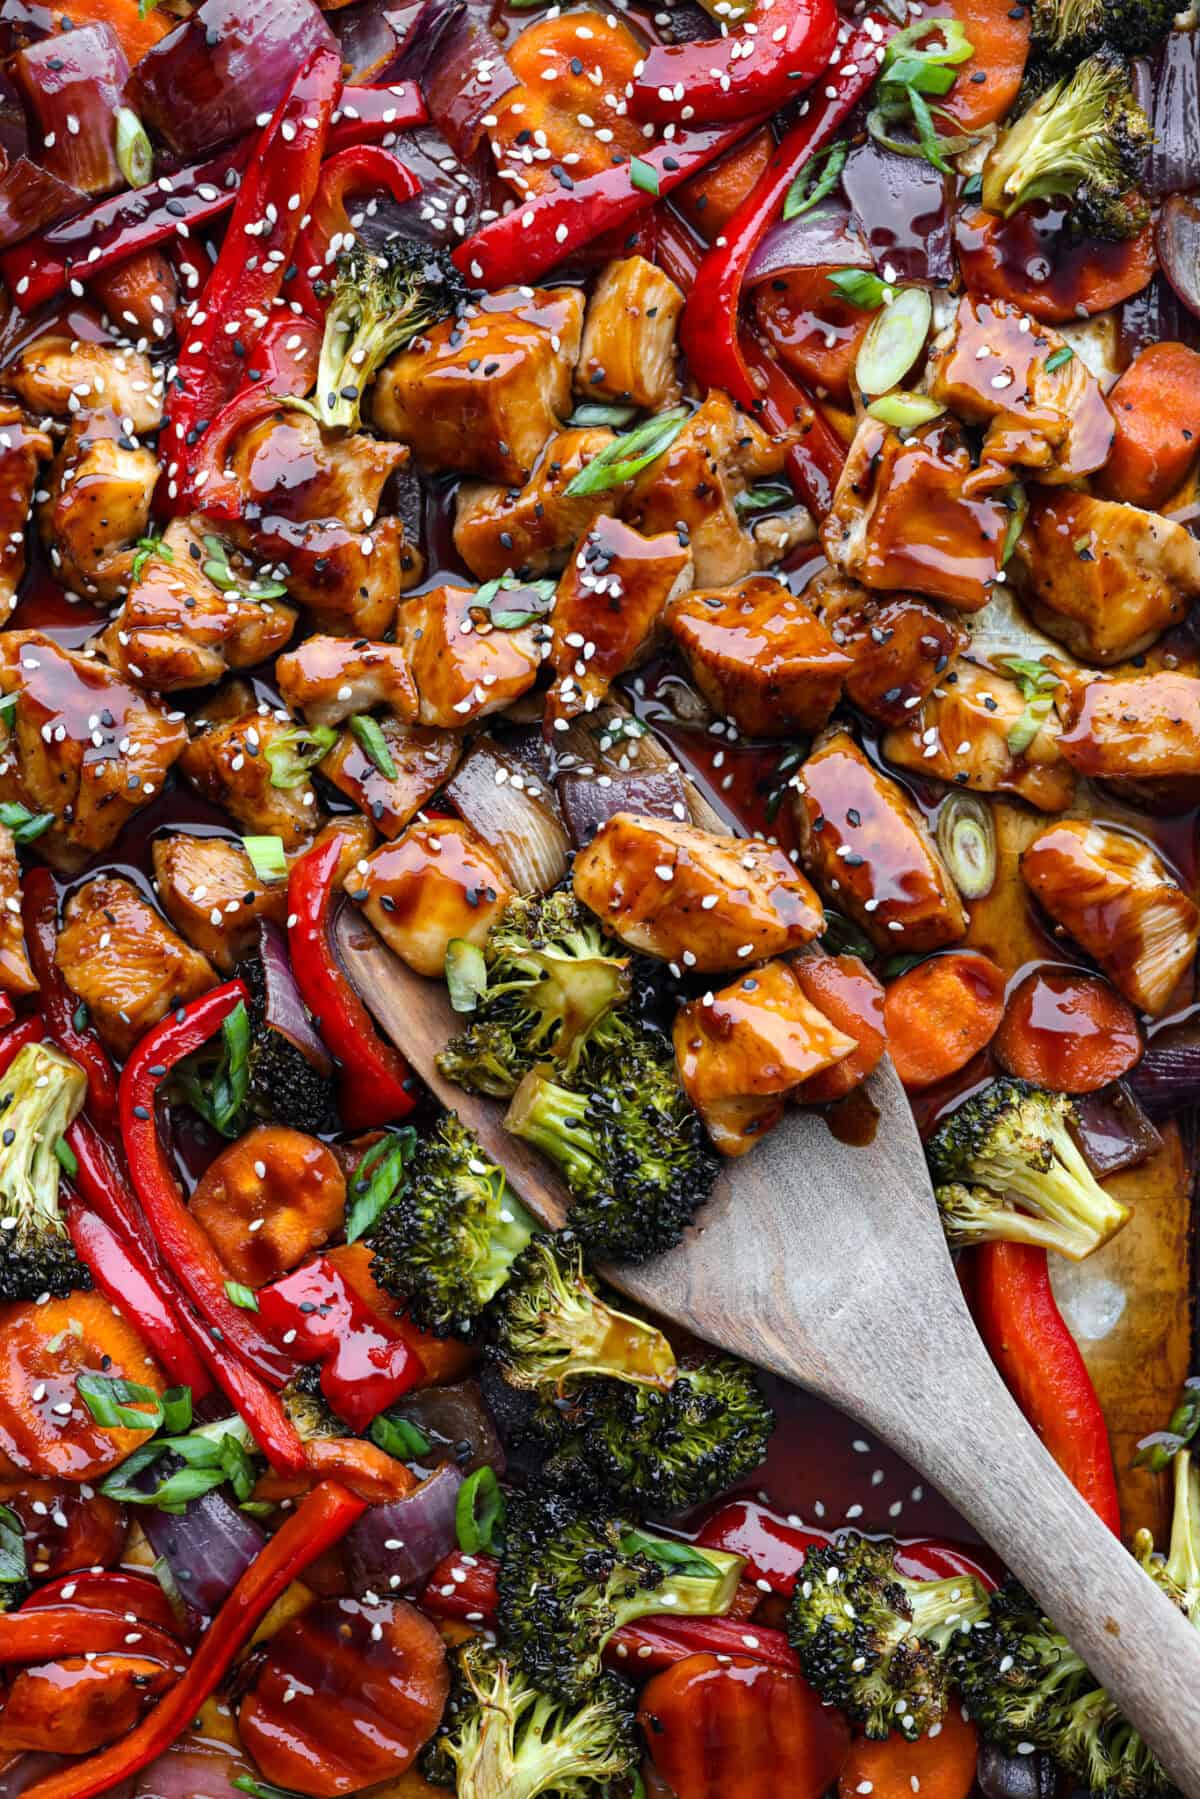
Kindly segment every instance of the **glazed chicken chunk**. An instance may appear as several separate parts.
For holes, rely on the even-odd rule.
[[[25,574],[26,562],[26,527],[32,508],[41,466],[50,460],[53,453],[52,441],[46,432],[33,428],[18,407],[0,402],[0,626],[7,622],[16,604],[17,591]]]
[[[132,547],[149,528],[151,503],[159,473],[155,453],[128,438],[116,414],[99,412],[80,416],[73,424],[54,463],[47,486],[48,496],[39,506],[39,526],[55,574],[70,589],[88,599],[113,600],[123,591],[130,575]]]
[[[1106,665],[1134,656],[1187,614],[1189,603],[1200,594],[1200,544],[1184,526],[1157,513],[1076,492],[1038,495],[1033,501],[1014,560],[1022,571],[1031,617],[1047,633],[1066,645],[1080,660]]]
[[[1119,790],[1143,795],[1158,805],[1188,809],[1200,799],[1200,677],[1166,669],[1150,674],[1095,679],[1069,690],[1061,706],[1065,722],[1059,745],[1064,756],[1080,774],[1115,785]]]
[[[353,802],[385,838],[393,839],[453,774],[462,754],[463,738],[456,732],[405,722],[392,715],[377,720],[391,769],[372,754],[350,730],[340,732],[337,742],[319,764],[319,772]]]
[[[0,752],[0,800],[23,804],[33,813],[52,812],[55,822],[37,839],[38,853],[59,870],[69,873],[113,842],[128,819],[161,790],[168,770],[187,745],[186,728],[102,664],[63,649],[41,633],[12,631],[0,634],[0,690],[18,696]]]
[[[16,846],[12,832],[7,825],[0,824],[0,992],[21,995],[37,992],[37,985],[26,952],[21,907],[21,871]]]
[[[505,629],[492,625],[486,608],[476,607],[475,591],[445,584],[409,598],[401,607],[399,641],[415,679],[419,698],[418,716],[421,723],[460,731],[477,719],[504,709],[534,684],[542,658],[541,644],[547,635],[545,627],[523,624]],[[499,611],[521,613],[520,589],[498,593]]]
[[[528,478],[546,441],[571,410],[571,374],[578,355],[583,315],[583,295],[574,287],[536,290],[512,289],[484,296],[454,317],[428,329],[383,367],[374,389],[374,424],[382,433],[411,445],[417,460],[429,470],[458,470],[510,485],[521,485]]]
[[[398,839],[374,852],[352,897],[361,901],[368,918],[391,948],[418,973],[434,978],[443,975],[447,948],[457,938],[481,945],[514,894],[498,856],[470,825],[461,820],[439,819],[414,822]]]
[[[1057,925],[1091,956],[1124,995],[1145,1012],[1156,1015],[1168,1009],[1183,974],[1192,965],[1200,932],[1200,912],[1158,853],[1126,832],[1084,820],[1063,820],[1036,837],[1021,857],[1021,873],[1030,891]]]
[[[917,810],[902,788],[876,769],[846,730],[833,730],[820,740],[795,779],[795,814],[805,868],[830,905],[855,920],[878,949],[890,953],[931,951],[962,939],[968,922],[961,898]]]
[[[336,726],[351,716],[383,707],[400,720],[413,720],[417,710],[416,686],[403,649],[395,644],[315,635],[279,658],[274,669],[281,697],[292,711],[302,714],[310,726]]]
[[[302,727],[252,707],[231,717],[222,716],[211,722],[199,719],[180,761],[180,770],[202,796],[231,815],[249,833],[279,836],[287,853],[306,844],[324,820],[309,773],[329,740],[323,744]]]
[[[87,1008],[89,1019],[107,1045],[118,1055],[127,1055],[140,1038],[173,1007],[188,1002],[215,984],[217,978],[206,958],[183,941],[129,880],[104,875],[91,880],[68,899],[55,957],[69,988]]]
[[[17,394],[35,415],[63,418],[110,411],[116,414],[128,434],[139,435],[155,431],[162,422],[163,378],[146,355],[128,348],[81,342],[55,332],[32,343],[4,370],[3,385]]]
[[[754,576],[727,590],[695,589],[672,602],[668,625],[702,694],[718,715],[732,719],[742,733],[754,737],[814,732],[823,726],[840,698],[843,681],[852,664],[807,603],[773,577]]]
[[[574,893],[629,947],[681,967],[706,972],[728,970],[795,949],[821,932],[824,914],[812,887],[781,850],[760,840],[727,836],[687,824],[621,812],[609,819],[574,862]]]
[[[168,917],[184,938],[222,974],[232,974],[237,962],[256,949],[258,919],[266,917],[283,926],[287,915],[287,879],[264,883],[239,841],[228,838],[195,835],[181,830],[156,838],[151,847],[157,897]]]
[[[1060,748],[1061,727],[1055,710],[1048,711],[1028,745],[1014,749],[1009,739],[1018,742],[1027,704],[1016,682],[964,659],[948,674],[921,707],[902,726],[890,730],[883,739],[883,753],[888,762],[919,775],[929,775],[976,792],[1016,794],[1041,811],[1060,812],[1072,803],[1075,790],[1074,771]]]
[[[572,496],[566,490],[587,464],[613,440],[613,433],[605,428],[559,431],[546,441],[528,481],[518,488],[479,482],[463,482],[457,492],[454,546],[473,574],[483,582],[514,571],[536,576],[561,569],[577,541],[599,515],[613,510],[620,489]]]
[[[880,597],[831,570],[823,570],[804,592],[835,644],[852,662],[844,681],[845,696],[864,714],[888,725],[902,725],[954,665],[970,639],[953,615],[947,615],[919,596],[907,594]]]
[[[742,976],[716,994],[697,999],[680,1008],[674,1026],[674,1045],[681,1081],[717,1148],[727,1156],[743,1155],[782,1118],[786,1096],[803,1081],[850,1055],[857,1046],[855,1040],[836,1028],[806,997],[790,964],[777,960]]]
[[[588,303],[575,381],[578,391],[586,398],[605,399],[657,410],[675,401],[679,392],[675,369],[675,331],[685,296],[664,272],[638,254],[609,264],[598,278]]]

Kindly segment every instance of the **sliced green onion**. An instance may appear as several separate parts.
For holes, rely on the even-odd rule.
[[[750,515],[793,502],[794,491],[787,483],[764,483],[737,494],[734,499],[735,511],[741,516]]]
[[[131,576],[134,581],[140,580],[142,573],[147,562],[152,556],[170,562],[174,562],[174,553],[170,546],[166,544],[163,538],[151,535],[138,538],[131,564]]]
[[[368,1431],[369,1438],[386,1453],[401,1461],[418,1460],[429,1455],[432,1447],[424,1433],[408,1419],[383,1413],[373,1420]]]
[[[923,351],[932,321],[932,304],[926,289],[914,287],[901,290],[874,318],[866,333],[856,358],[855,373],[860,388],[865,395],[885,395],[898,385],[910,371]]]
[[[225,1283],[225,1292],[231,1303],[240,1309],[251,1311],[259,1311],[259,1304],[255,1291],[245,1284],[227,1279]]]
[[[1179,1401],[1169,1420],[1166,1430],[1153,1433],[1139,1441],[1134,1459],[1134,1466],[1146,1466],[1155,1472],[1163,1472],[1179,1452],[1192,1442],[1200,1428],[1200,1376],[1190,1376],[1185,1380]]]
[[[264,753],[270,769],[270,786],[286,791],[300,785],[307,779],[310,770],[324,757],[337,741],[337,734],[331,727],[321,726],[310,730],[297,728],[286,731],[266,744]]]
[[[965,202],[971,202],[979,200],[982,194],[982,176],[978,172],[968,178],[962,187],[960,197]]]
[[[690,1543],[650,1536],[634,1528],[624,1534],[621,1540],[621,1549],[628,1554],[643,1554],[663,1567],[680,1574],[711,1579],[718,1571],[717,1566]]]
[[[632,479],[667,451],[683,429],[690,415],[686,407],[677,407],[645,421],[604,448],[582,468],[565,489],[566,496],[575,497],[608,491]]]
[[[0,1585],[12,1585],[24,1582],[27,1577],[27,1562],[24,1537],[24,1526],[15,1513],[6,1506],[0,1506]]]
[[[233,1778],[231,1783],[233,1787],[255,1799],[304,1799],[302,1795],[257,1779],[249,1775],[243,1774]],[[545,4],[548,0],[509,0],[509,4],[516,6],[527,6]]]
[[[827,954],[834,955],[846,953],[857,955],[866,962],[874,961],[876,951],[871,941],[856,923],[834,909],[826,907],[824,930],[819,940],[822,948]]]
[[[1010,513],[1001,550],[1001,567],[1005,566],[1014,552],[1021,535],[1028,514],[1029,504],[1024,486],[1019,482],[1013,484],[1006,492],[1005,503]]]
[[[886,75],[901,61],[913,56],[920,61],[958,65],[974,56],[974,48],[961,22],[955,18],[933,17],[916,21],[890,39],[883,62],[883,70]],[[941,37],[941,44],[922,49],[922,43],[935,34]]]
[[[936,831],[937,842],[950,875],[963,898],[970,900],[982,899],[991,891],[996,879],[997,857],[995,825],[990,807],[975,796],[964,792],[952,792],[942,806],[938,816]]]
[[[265,884],[272,884],[286,879],[289,872],[282,838],[277,835],[258,835],[242,837],[243,847],[258,879]]]
[[[189,1388],[174,1388],[160,1396],[153,1388],[137,1382],[85,1372],[77,1376],[76,1387],[94,1421],[104,1429],[155,1430],[167,1423],[172,1431],[187,1428],[191,1421],[191,1394]]]
[[[55,822],[55,815],[50,812],[35,814],[18,802],[0,802],[0,823],[11,830],[15,843],[26,844],[35,840]]]
[[[568,426],[575,428],[587,428],[610,427],[617,429],[627,426],[636,416],[639,409],[632,405],[589,401],[578,404],[567,421]]]
[[[350,730],[376,769],[385,779],[395,781],[399,772],[379,722],[369,714],[357,714],[349,719]]]
[[[413,1127],[405,1126],[390,1131],[367,1150],[357,1165],[350,1183],[344,1229],[347,1242],[352,1243],[370,1231],[384,1211],[400,1197],[407,1183],[406,1167],[415,1150],[418,1139]]]
[[[465,1479],[457,1495],[455,1523],[459,1547],[465,1553],[496,1552],[505,1514],[505,1502],[494,1471],[485,1465],[475,1471]]]
[[[206,534],[202,540],[209,557],[201,566],[205,577],[221,590],[260,600],[286,597],[287,587],[278,581],[265,581],[254,577],[244,580],[235,575],[228,561],[227,545],[215,534]]]
[[[17,690],[4,695],[0,700],[0,718],[6,729],[11,728],[11,723],[20,696]]]
[[[912,429],[941,415],[946,409],[928,396],[899,390],[873,401],[866,409],[870,416],[898,429]]]
[[[60,1136],[56,1139],[53,1147],[56,1158],[68,1178],[73,1179],[78,1175],[78,1160],[71,1146],[66,1142],[65,1138]]]
[[[658,197],[660,190],[659,172],[654,165],[638,157],[632,157],[630,161],[630,174],[632,183],[636,188]]]
[[[829,194],[837,185],[849,153],[849,145],[842,140],[829,146],[806,164],[795,177],[785,199],[782,216],[784,222],[807,213]]]
[[[116,114],[116,159],[123,175],[131,187],[138,188],[148,185],[153,175],[153,150],[150,139],[138,115],[129,107],[121,107]]]
[[[848,268],[833,271],[826,277],[830,284],[845,299],[862,310],[874,310],[883,304],[885,299],[893,290],[870,270]]]
[[[444,972],[451,1004],[455,1012],[465,1014],[475,1011],[479,998],[487,991],[488,979],[487,963],[482,948],[466,939],[457,938],[450,941],[445,954]]]
[[[1055,692],[1062,681],[1039,660],[1008,656],[999,659],[1001,665],[1017,681],[1025,701],[1024,712],[1007,733],[1007,745],[1012,755],[1019,755],[1029,748],[1053,710]]]
[[[1053,372],[1069,363],[1074,357],[1075,353],[1072,347],[1064,344],[1050,354],[1047,358],[1044,366],[1046,372]]]

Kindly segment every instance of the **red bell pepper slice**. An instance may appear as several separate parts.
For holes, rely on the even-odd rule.
[[[116,1613],[126,1620],[138,1619],[177,1638],[182,1636],[181,1626],[164,1591],[155,1580],[143,1575],[117,1570],[83,1569],[67,1573],[38,1587],[20,1607],[22,1614],[49,1606],[71,1605]]]
[[[117,1650],[154,1660],[182,1675],[187,1663],[178,1639],[146,1622],[130,1620],[119,1613],[65,1603],[0,1615],[0,1664],[38,1663]]]
[[[419,86],[415,81],[403,81],[388,85],[347,85],[343,89],[327,140],[327,152],[331,154],[356,144],[380,142],[389,145],[394,135],[427,122],[429,114]]]
[[[685,123],[697,115],[708,121],[732,120],[781,109],[815,81],[835,54],[839,20],[831,0],[763,0],[753,10],[753,18],[721,37],[679,44],[656,45],[649,49],[631,86],[630,109],[636,119],[661,123]]]
[[[1120,1536],[1120,1510],[1111,1450],[1103,1411],[1082,1355],[1057,1306],[1050,1282],[1045,1249],[998,1241],[977,1247],[976,1317],[985,1344],[1016,1401],[1059,1466],[1104,1522]]]
[[[995,1568],[987,1565],[975,1554],[969,1553],[956,1545],[929,1538],[920,1538],[901,1543],[895,1557],[895,1565],[900,1574],[910,1579],[925,1580],[939,1580],[958,1577],[972,1577],[978,1580],[987,1592],[993,1591],[999,1584]],[[988,1555],[987,1549],[981,1549],[980,1555]]]
[[[93,1756],[56,1770],[25,1790],[25,1799],[95,1799],[141,1771],[170,1747],[226,1676],[236,1655],[285,1588],[324,1551],[338,1542],[367,1506],[337,1482],[323,1482],[306,1497],[244,1573],[200,1643],[187,1673],[132,1732],[119,1742]]]
[[[95,1212],[124,1240],[140,1245],[145,1244],[148,1258],[157,1263],[157,1251],[152,1243],[146,1244],[147,1234],[145,1222],[114,1151],[84,1116],[76,1119],[67,1132],[67,1142],[76,1160],[76,1170],[72,1177],[72,1184],[90,1208]]]
[[[88,1083],[87,1110],[100,1129],[112,1129],[117,1117],[117,1081],[110,1059],[94,1032],[75,1022],[81,1004],[67,986],[55,958],[58,933],[58,902],[54,879],[49,869],[40,865],[26,871],[23,882],[23,918],[27,951],[40,991],[40,1001],[47,1032],[57,1046],[86,1072]]]
[[[791,1673],[800,1673],[799,1661],[784,1632],[745,1620],[739,1621],[720,1617],[687,1619],[653,1615],[621,1627],[606,1646],[605,1659],[611,1667],[637,1679],[643,1673],[657,1671],[697,1654],[747,1657]]]
[[[734,1500],[723,1506],[705,1522],[696,1539],[698,1545],[738,1554],[746,1559],[744,1579],[767,1583],[773,1592],[790,1598],[808,1549],[830,1543],[829,1533],[792,1525],[758,1501]]]
[[[41,1016],[35,1014],[24,1019],[7,1030],[0,1039],[0,1077],[5,1073],[20,1052],[27,1044],[43,1041],[46,1035],[46,1028]]]
[[[418,1354],[382,1317],[371,1311],[333,1263],[323,1257],[296,1269],[257,1293],[261,1322],[302,1362],[322,1362],[321,1387],[334,1412],[357,1432],[364,1432],[375,1417],[424,1378],[425,1368]]]
[[[247,385],[221,406],[189,452],[187,472],[176,483],[181,495],[191,495],[196,505],[202,507],[207,516],[232,520],[242,516],[243,498],[239,482],[227,470],[230,452],[235,441],[243,432],[278,409],[279,397],[263,385]],[[298,326],[309,322],[288,314],[288,323]]]
[[[432,1617],[492,1625],[499,1601],[497,1587],[499,1563],[495,1557],[478,1553],[467,1553],[457,1549],[450,1552],[435,1568],[419,1598],[419,1606]]]
[[[313,284],[326,276],[330,264],[354,236],[346,204],[351,196],[380,190],[402,204],[420,192],[420,181],[389,151],[377,146],[359,143],[328,157],[321,169],[319,182],[310,209],[310,220],[299,236],[293,258],[295,272],[288,279],[286,291],[314,319],[323,318],[324,308]]]
[[[288,889],[288,947],[293,972],[306,1006],[323,1041],[340,1064],[339,1109],[348,1130],[375,1128],[405,1117],[415,1106],[413,1074],[399,1053],[379,1036],[363,1003],[339,964],[330,936],[336,877],[344,846],[341,833],[335,831],[291,864]]]

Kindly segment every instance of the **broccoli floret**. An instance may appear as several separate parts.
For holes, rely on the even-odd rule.
[[[1072,228],[1099,238],[1125,239],[1139,232],[1149,216],[1149,203],[1138,188],[1141,164],[1153,136],[1148,120],[1133,95],[1126,63],[1117,52],[1104,48],[1085,60],[1072,74],[1047,89],[998,139],[982,170],[982,203],[988,211],[1008,217],[1021,206],[1039,198],[1058,198],[1069,202]]]
[[[331,1410],[321,1385],[322,1363],[314,1362],[301,1366],[280,1393],[280,1399],[290,1421],[304,1442],[325,1438],[341,1438],[354,1433]]]
[[[510,1097],[524,1074],[538,1062],[553,1059],[567,1078],[573,1073],[588,1041],[614,1009],[626,1004],[631,993],[630,957],[616,952],[596,921],[565,885],[546,895],[516,897],[489,934],[484,951],[488,985],[478,999],[473,1020],[438,1056],[439,1071],[458,1085],[498,1097]]]
[[[851,1532],[831,1546],[810,1549],[788,1611],[787,1630],[806,1677],[825,1701],[846,1712],[870,1737],[885,1738],[893,1728],[912,1740],[929,1729],[943,1714],[948,1697],[947,1650],[954,1641],[969,1634],[987,1614],[987,1595],[975,1577],[963,1575],[935,1581],[910,1580],[895,1572],[895,1540],[874,1541]]]
[[[324,424],[353,431],[359,427],[362,396],[386,360],[428,326],[452,314],[467,298],[468,288],[446,252],[409,238],[396,236],[374,251],[356,243],[338,257],[326,313],[325,330],[319,359],[315,398],[320,418]]]
[[[532,1799],[551,1791],[560,1799],[586,1799],[636,1768],[638,1757],[634,1708],[628,1683],[613,1675],[602,1676],[578,1703],[568,1703],[539,1691],[502,1655],[477,1637],[459,1651],[451,1698],[440,1733],[422,1762],[427,1777],[455,1787],[458,1799]]]
[[[588,1506],[557,1492],[516,1492],[509,1497],[498,1586],[498,1617],[501,1645],[535,1686],[572,1701],[586,1695],[600,1674],[602,1649],[617,1629],[644,1615],[665,1611],[684,1616],[724,1615],[732,1604],[744,1563],[739,1556],[649,1535],[598,1507]]]
[[[314,1067],[291,1040],[270,1025],[267,1016],[265,976],[261,960],[255,956],[239,966],[238,972],[249,991],[250,1044],[247,1060],[249,1079],[246,1106],[254,1115],[313,1135],[331,1134],[341,1129],[333,1080]]]
[[[1044,1244],[1080,1260],[1113,1236],[1128,1220],[1130,1210],[1106,1193],[1092,1175],[1069,1130],[1075,1109],[1071,1099],[1007,1077],[964,1103],[939,1126],[926,1145],[927,1158],[950,1241],[965,1244],[994,1236]],[[1015,1212],[1008,1203],[1015,1194],[1034,1218]]]
[[[368,1241],[373,1254],[372,1274],[384,1289],[403,1300],[406,1308],[422,1327],[438,1335],[470,1335],[482,1312],[504,1284],[513,1263],[535,1235],[536,1223],[509,1187],[501,1169],[487,1158],[473,1134],[450,1112],[418,1147],[409,1168],[407,1184],[397,1199],[385,1209]]]
[[[661,1391],[675,1379],[677,1360],[662,1331],[607,1304],[586,1277],[581,1249],[569,1236],[557,1239],[540,1235],[520,1256],[495,1305],[493,1353],[509,1383],[519,1388],[549,1388],[562,1395],[568,1384],[586,1376],[606,1376],[618,1383],[647,1384]]]
[[[1177,8],[1173,0],[1032,0],[1032,53],[1035,61],[1060,75],[1068,72],[1089,55],[1109,45],[1129,56],[1148,54],[1170,31]]]
[[[91,1276],[74,1252],[59,1202],[61,1165],[57,1146],[83,1106],[88,1088],[85,1073],[76,1063],[49,1044],[35,1043],[24,1046],[0,1082],[0,1301],[33,1300],[46,1293],[61,1298],[76,1289],[91,1288]]]

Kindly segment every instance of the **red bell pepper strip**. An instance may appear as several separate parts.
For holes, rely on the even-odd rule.
[[[138,1773],[169,1748],[226,1676],[235,1657],[277,1598],[309,1564],[340,1540],[367,1506],[337,1482],[329,1481],[318,1486],[299,1505],[244,1573],[199,1644],[187,1673],[132,1732],[119,1742],[93,1756],[56,1770],[25,1790],[25,1799],[95,1799]]]
[[[131,1621],[116,1612],[67,1604],[0,1614],[0,1664],[38,1663],[117,1650],[155,1660],[182,1675],[186,1665],[184,1653],[178,1639],[142,1621]]]
[[[370,1310],[332,1262],[323,1257],[298,1268],[257,1293],[261,1322],[303,1362],[321,1361],[321,1387],[334,1412],[357,1432],[364,1432],[375,1417],[424,1378],[425,1368],[419,1356],[383,1318]]]
[[[188,470],[175,482],[181,499],[202,507],[207,516],[233,520],[241,516],[243,499],[240,483],[227,470],[231,451],[236,439],[246,430],[278,409],[279,397],[263,384],[246,386],[221,406],[188,453]],[[292,315],[291,322],[298,326],[310,323]]]
[[[659,44],[648,49],[631,87],[630,109],[636,119],[659,123],[685,123],[697,115],[707,121],[731,120],[781,109],[816,80],[835,54],[839,20],[831,0],[759,0],[752,18],[722,37],[677,44]]]
[[[67,1132],[66,1140],[77,1161],[72,1183],[88,1206],[95,1212],[121,1237],[130,1242],[145,1246],[149,1259],[157,1262],[156,1248],[148,1239],[145,1222],[115,1152],[84,1116],[76,1119]]]
[[[978,1247],[977,1321],[986,1346],[1019,1406],[1057,1463],[1102,1520],[1119,1536],[1120,1510],[1111,1450],[1102,1408],[1078,1346],[1061,1315],[1051,1287],[1045,1249],[999,1241]]]
[[[469,1554],[457,1549],[450,1552],[435,1568],[417,1602],[431,1617],[489,1624],[494,1623],[498,1602],[497,1586],[499,1563],[495,1557],[476,1553]]]
[[[736,1621],[721,1617],[687,1619],[652,1615],[619,1628],[605,1648],[605,1659],[609,1666],[635,1678],[662,1669],[696,1654],[748,1657],[792,1673],[800,1673],[798,1657],[782,1631],[758,1625],[751,1621]]]
[[[19,310],[27,315],[65,290],[71,282],[82,295],[82,281],[124,261],[137,252],[154,247],[209,221],[230,208],[237,197],[237,179],[248,162],[253,139],[247,138],[210,159],[161,178],[142,188],[124,190],[66,221],[0,252],[0,273]]]
[[[86,1072],[88,1083],[87,1111],[100,1130],[113,1128],[117,1114],[117,1081],[110,1059],[93,1031],[75,1022],[81,1004],[70,991],[55,959],[58,931],[58,903],[54,880],[48,868],[39,865],[26,871],[23,882],[23,918],[27,951],[40,991],[40,1001],[47,1032],[57,1046]]]
[[[323,47],[313,53],[254,145],[217,261],[201,293],[197,317],[180,349],[175,376],[168,388],[165,429],[157,450],[167,472],[166,498],[177,510],[190,447],[241,383],[243,360],[254,344],[283,285],[303,218],[316,191],[330,116],[341,85],[340,62],[335,50]]]
[[[164,1591],[155,1580],[143,1575],[116,1570],[83,1569],[67,1573],[38,1587],[22,1604],[20,1612],[25,1613],[46,1607],[65,1605],[116,1613],[127,1621],[139,1620],[177,1638],[182,1635],[181,1626]]]
[[[790,1598],[808,1549],[830,1543],[829,1533],[795,1526],[755,1500],[734,1500],[723,1506],[705,1522],[696,1539],[698,1545],[735,1553],[745,1558],[744,1579],[767,1583],[773,1592]]]
[[[5,992],[0,992],[0,1030],[5,1029],[15,1021],[16,1013],[10,995]]]
[[[330,936],[335,881],[343,848],[342,835],[336,831],[291,864],[288,889],[288,946],[293,973],[320,1036],[340,1064],[339,1109],[347,1130],[375,1128],[405,1117],[414,1107],[414,1077],[400,1054],[379,1036],[363,1003],[340,966]]]
[[[534,279],[599,236],[650,210],[657,196],[666,195],[763,123],[763,113],[734,125],[701,128],[680,134],[674,141],[649,146],[634,168],[628,160],[574,182],[569,189],[557,187],[520,204],[489,224],[452,252],[455,264],[472,281],[493,289]]]
[[[327,153],[332,154],[355,144],[382,142],[389,146],[394,135],[427,122],[429,115],[419,85],[414,81],[403,81],[388,85],[348,85],[343,88],[338,107],[333,117],[327,141]]]
[[[274,315],[262,331],[246,363],[246,382],[278,396],[303,397],[314,384],[323,333],[320,324],[313,319],[287,312]]]
[[[979,1558],[990,1553],[983,1547],[978,1554],[969,1553],[955,1545],[929,1538],[920,1538],[901,1543],[896,1552],[895,1565],[900,1574],[910,1579],[925,1580],[939,1580],[961,1576],[976,1578],[988,1592],[993,1591],[999,1583],[995,1569]]]
[[[420,181],[388,150],[368,144],[357,144],[328,157],[321,169],[319,182],[310,209],[310,220],[299,236],[293,258],[295,273],[289,277],[286,292],[314,319],[323,319],[324,307],[313,284],[325,277],[339,251],[354,238],[346,203],[351,196],[382,191],[399,203],[412,199],[420,190]]]
[[[6,1072],[22,1049],[28,1044],[43,1041],[46,1034],[45,1024],[40,1016],[35,1014],[28,1017],[13,1026],[0,1037],[0,1077]]]

